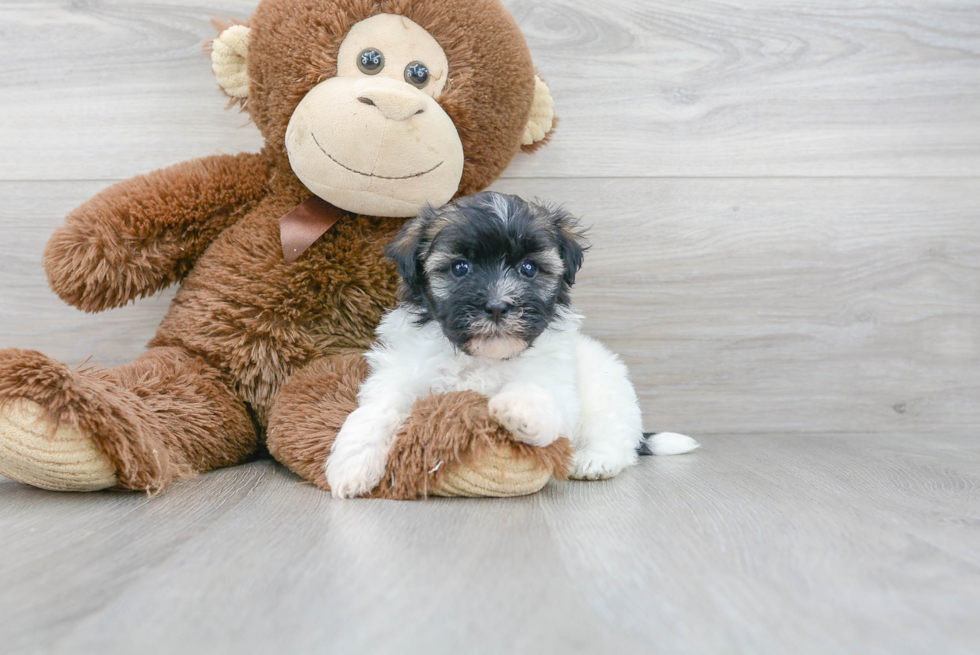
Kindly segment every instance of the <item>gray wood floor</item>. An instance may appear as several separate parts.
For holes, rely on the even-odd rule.
[[[554,484],[536,497],[504,501],[334,502],[268,460],[201,477],[152,498],[129,494],[60,495],[0,480],[0,651],[5,652],[229,652],[976,653],[980,648],[980,1],[824,1],[508,0],[555,95],[562,121],[554,142],[534,156],[520,156],[495,188],[563,203],[593,226],[593,244],[575,296],[591,332],[622,353],[634,373],[649,429],[686,431],[705,443],[694,455],[645,461],[613,482]],[[214,35],[211,16],[248,17],[255,0],[119,2],[0,1],[0,346],[34,347],[75,366],[90,356],[106,366],[130,361],[143,349],[173,292],[96,316],[68,309],[48,290],[40,260],[45,241],[66,212],[112,182],[197,156],[257,149],[262,141],[242,113],[226,112],[200,44]]]
[[[923,440],[919,435],[705,436],[703,448],[690,456],[647,459],[612,482],[552,484],[537,496],[510,500],[437,500],[414,503],[375,501],[335,502],[268,461],[216,472],[173,488],[155,499],[135,494],[66,495],[0,481],[0,579],[0,626],[5,652],[86,653],[176,652],[335,653],[975,653],[980,640],[980,516],[980,446],[972,437]]]

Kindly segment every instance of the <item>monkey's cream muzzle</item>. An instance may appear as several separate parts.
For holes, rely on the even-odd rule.
[[[413,216],[427,203],[438,206],[450,201],[458,188],[463,170],[463,148],[454,124],[435,99],[406,83],[386,78],[344,78],[336,77],[319,84],[304,97],[293,114],[286,131],[286,147],[292,169],[302,182],[316,195],[345,210],[362,214],[401,217]]]

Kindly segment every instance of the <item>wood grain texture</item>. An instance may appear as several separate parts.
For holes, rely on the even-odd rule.
[[[0,57],[7,63],[0,71],[0,153],[0,179],[120,180],[192,158],[223,152],[256,151],[262,146],[260,136],[245,114],[223,110],[228,101],[216,84],[201,46],[217,34],[209,22],[213,16],[247,17],[255,3],[202,4],[166,2],[44,2],[0,5]]]
[[[553,89],[562,122],[558,139],[536,156],[520,156],[508,177],[737,176],[977,175],[980,171],[980,17],[974,1],[891,3],[865,2],[693,1],[508,0],[525,32],[539,67]],[[247,18],[255,3],[239,1],[199,5],[155,0],[151,2],[8,3],[0,8],[0,153],[0,180],[122,179],[192,157],[259,148],[260,136],[244,115],[227,111],[200,45],[215,35],[208,19],[219,15]]]
[[[523,1],[510,3],[530,41],[538,65],[552,84],[566,139],[555,138],[555,146],[542,160],[521,160],[510,175],[613,176],[871,176],[976,175],[980,169],[980,15],[974,2],[900,2],[717,0],[706,2],[560,0],[555,2]]]
[[[823,435],[816,437],[708,438],[696,454],[671,458],[649,458],[611,482],[551,484],[539,495],[521,499],[335,502],[268,461],[219,472],[174,487],[155,499],[135,494],[55,494],[0,481],[0,580],[0,630],[7,652],[81,653],[166,652],[250,653],[745,653],[972,653],[980,643],[980,447],[972,438],[939,438],[926,444],[913,435]]]

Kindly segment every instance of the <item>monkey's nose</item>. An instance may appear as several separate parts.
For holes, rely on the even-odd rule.
[[[504,301],[497,301],[486,304],[485,313],[496,323],[506,317],[513,306],[512,304]]]
[[[409,89],[386,88],[380,87],[361,89],[357,97],[358,101],[364,104],[376,107],[386,118],[397,121],[402,121],[425,111],[425,97],[419,92]]]

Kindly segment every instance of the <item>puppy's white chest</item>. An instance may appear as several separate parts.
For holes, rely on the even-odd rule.
[[[474,391],[490,397],[497,393],[508,383],[514,381],[514,366],[509,361],[488,361],[469,359],[470,360],[455,359],[446,366],[441,368],[437,377],[438,381],[433,387],[433,392],[442,393],[458,391]]]

